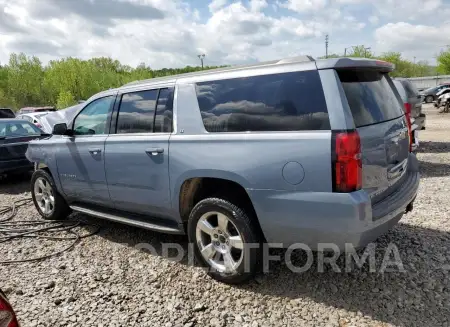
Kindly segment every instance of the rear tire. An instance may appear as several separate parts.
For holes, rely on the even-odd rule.
[[[433,102],[434,98],[432,95],[429,95],[425,97],[425,101],[426,103],[430,103]]]
[[[52,176],[43,170],[38,170],[33,173],[31,180],[31,191],[34,204],[41,217],[47,220],[64,220],[71,212],[71,210],[63,197],[59,194],[54,182]]]
[[[258,261],[261,251],[261,238],[255,223],[244,210],[231,202],[220,198],[206,198],[198,203],[191,211],[188,223],[188,234],[190,242],[194,244],[195,258],[201,265],[207,267],[209,276],[221,282],[232,284],[239,284],[245,282],[254,275],[258,267]]]

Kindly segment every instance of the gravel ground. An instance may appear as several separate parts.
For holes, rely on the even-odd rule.
[[[450,114],[439,114],[431,106],[427,106],[427,130],[420,134],[422,143],[418,156],[421,162],[422,178],[419,195],[413,212],[403,217],[399,225],[386,235],[377,240],[377,268],[381,263],[388,242],[394,242],[398,248],[405,272],[370,273],[366,266],[347,273],[332,272],[330,268],[321,274],[316,268],[301,274],[294,274],[282,263],[272,264],[270,273],[260,275],[248,284],[241,286],[228,286],[209,279],[200,268],[189,266],[187,259],[178,264],[161,255],[161,242],[174,242],[187,249],[187,238],[180,236],[170,236],[104,222],[100,234],[82,240],[74,249],[62,255],[42,262],[0,266],[0,287],[7,292],[23,326],[275,326],[450,326],[450,197]],[[0,259],[49,253],[55,248],[64,247],[67,242],[53,243],[29,239],[0,245]],[[0,206],[29,196],[29,180],[0,182]],[[20,208],[16,219],[37,219],[38,215],[33,206]],[[159,250],[157,255],[135,249],[135,245],[144,242],[150,243]],[[300,264],[304,258],[297,256],[294,262]],[[99,222],[84,216],[76,215],[92,222]],[[340,259],[338,266],[344,270],[344,262]],[[82,232],[88,233],[89,228],[83,228]]]

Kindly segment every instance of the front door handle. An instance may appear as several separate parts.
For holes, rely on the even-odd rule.
[[[161,154],[165,151],[164,150],[163,148],[149,148],[145,150],[146,153],[150,155],[156,155]]]
[[[99,148],[89,148],[88,150],[91,154],[96,155],[100,153],[101,153],[101,149]]]

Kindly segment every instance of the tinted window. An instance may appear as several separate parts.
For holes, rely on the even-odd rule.
[[[197,83],[196,88],[198,101],[205,128],[208,132],[276,131],[317,130],[330,129],[328,114],[320,79],[317,71],[306,71],[290,73],[259,76]]]
[[[15,116],[14,112],[11,109],[3,108],[1,109],[0,110],[0,118],[14,118]]]
[[[173,108],[173,89],[161,89],[159,93],[157,104],[157,108],[156,112],[155,121],[154,132],[172,132]]]
[[[407,80],[402,80],[401,82],[407,94],[408,98],[410,98],[417,97],[418,93],[419,93],[415,86],[409,81]]]
[[[73,128],[75,135],[82,135],[105,134],[106,132],[106,124],[108,119],[108,115],[115,98],[115,96],[109,96],[95,100],[87,105],[75,119]]]
[[[35,126],[27,122],[0,122],[0,136],[12,137],[16,137],[36,135],[40,135],[42,131]]]
[[[344,90],[354,119],[355,125],[358,127],[374,124],[393,119],[403,115],[402,105],[392,88],[390,80],[387,74],[373,71],[357,71],[346,70],[338,72]]]
[[[122,95],[119,111],[117,125],[117,133],[149,133],[153,132],[153,124],[156,102],[158,91],[156,90],[151,90],[147,91],[135,92]]]

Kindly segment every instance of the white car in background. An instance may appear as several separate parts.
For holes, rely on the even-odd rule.
[[[35,125],[46,133],[51,134],[52,132],[52,126],[49,125],[46,120],[42,119],[50,112],[37,112],[33,113],[19,114],[15,117],[18,119],[24,119]]]

